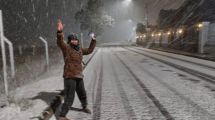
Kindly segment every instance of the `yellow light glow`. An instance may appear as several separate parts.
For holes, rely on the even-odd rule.
[[[199,26],[197,27],[202,28],[203,26],[203,24],[201,23],[197,25]]]
[[[150,36],[154,37],[156,35],[153,34]]]
[[[183,29],[179,29],[178,32],[180,34],[184,33],[183,32]]]
[[[161,33],[158,33],[158,36],[161,36]]]
[[[167,31],[167,35],[171,35],[171,34],[170,30],[168,33]]]

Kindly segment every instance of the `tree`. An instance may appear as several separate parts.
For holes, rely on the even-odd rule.
[[[114,24],[114,20],[111,16],[107,15],[107,14],[103,9],[103,2],[100,0],[89,0],[87,4],[87,6],[76,13],[75,16],[76,22],[77,20],[80,24],[80,28],[83,32],[84,30],[96,32],[98,36],[99,35],[102,34],[103,30],[104,27],[111,26]]]
[[[146,32],[146,28],[145,25],[141,24],[143,23],[138,23],[136,29],[136,33],[140,33],[141,34]]]

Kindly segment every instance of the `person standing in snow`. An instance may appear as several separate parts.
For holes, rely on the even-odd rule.
[[[69,35],[67,43],[64,42],[64,36],[63,32],[64,26],[60,20],[59,19],[57,26],[57,43],[58,47],[62,50],[63,55],[65,64],[64,67],[64,72],[63,76],[64,80],[64,85],[65,99],[61,109],[60,116],[59,120],[69,120],[66,116],[69,110],[73,103],[75,95],[75,90],[82,105],[83,109],[83,111],[87,113],[91,113],[90,109],[86,106],[88,105],[87,100],[87,96],[86,91],[84,86],[83,75],[82,70],[83,72],[82,61],[83,55],[88,55],[92,53],[96,45],[96,39],[94,35],[91,36],[92,39],[90,44],[89,48],[80,48],[80,43],[76,35],[74,34]]]

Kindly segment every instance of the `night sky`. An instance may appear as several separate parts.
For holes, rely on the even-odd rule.
[[[7,37],[15,44],[21,45],[38,44],[38,37],[41,36],[45,38],[49,41],[50,45],[55,45],[56,23],[58,19],[62,19],[66,27],[64,31],[66,35],[72,32],[78,33],[83,32],[85,33],[85,39],[88,32],[91,31],[97,32],[99,36],[100,35],[104,42],[108,42],[112,40],[109,39],[127,39],[129,36],[125,34],[130,34],[131,30],[124,31],[120,32],[120,30],[125,29],[130,29],[134,26],[139,22],[144,22],[147,14],[148,20],[150,24],[156,24],[159,11],[162,9],[178,8],[184,0],[134,0],[130,3],[126,3],[127,0],[62,0],[0,0],[0,8],[3,12],[3,20],[5,36]],[[76,19],[77,12],[81,12],[79,11],[83,10],[85,14],[81,14],[81,19]],[[109,36],[114,36],[113,34],[116,27],[119,33],[119,34],[112,38],[109,38]],[[98,23],[105,15],[106,17],[106,23],[102,24]],[[130,26],[125,22],[132,19],[134,23]],[[110,22],[110,19],[115,21]],[[122,25],[124,24],[129,26]]]

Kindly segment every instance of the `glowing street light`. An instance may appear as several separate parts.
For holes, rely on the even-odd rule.
[[[134,22],[130,19],[127,21],[130,23]]]
[[[153,34],[150,36],[154,37],[156,35]]]
[[[131,0],[125,0],[126,3],[131,3],[133,1]]]
[[[127,6],[133,1],[131,0],[124,0],[123,4],[126,6]]]
[[[179,29],[178,32],[180,34],[184,33],[183,32],[183,29]]]
[[[198,28],[202,28],[203,26],[202,22],[201,24],[200,22],[198,25]]]

